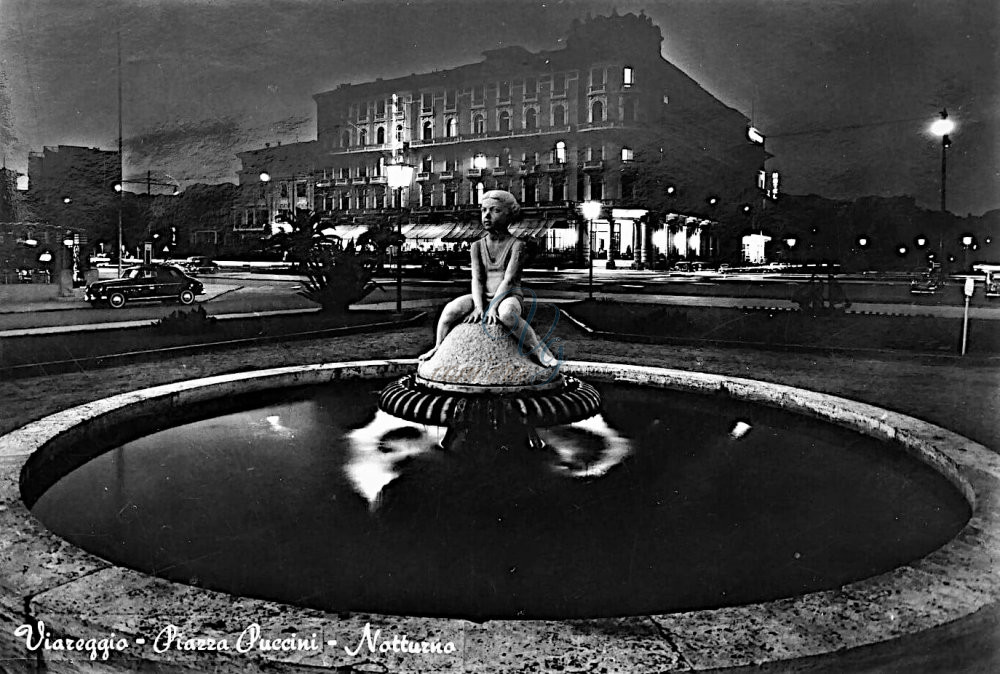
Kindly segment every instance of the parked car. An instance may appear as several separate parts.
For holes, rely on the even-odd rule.
[[[434,257],[426,257],[421,265],[419,275],[435,280],[449,280],[452,275],[452,271],[448,264],[444,261]]]
[[[220,268],[218,264],[210,258],[202,256],[195,256],[188,258],[180,263],[180,267],[187,273],[192,274],[213,274],[218,272]]]
[[[163,264],[151,264],[133,267],[124,271],[121,278],[94,282],[87,286],[84,298],[93,306],[107,305],[113,308],[120,308],[130,301],[177,301],[188,306],[195,301],[196,296],[204,293],[204,288],[201,282],[187,275],[174,266]]]

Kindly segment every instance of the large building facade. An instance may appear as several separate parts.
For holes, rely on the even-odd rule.
[[[234,230],[265,234],[300,207],[324,213],[349,237],[355,224],[404,206],[411,217],[406,232],[409,245],[450,245],[482,235],[475,225],[480,194],[491,189],[509,189],[524,206],[525,219],[516,233],[535,239],[541,251],[587,259],[591,254],[649,266],[657,257],[710,258],[716,254],[720,215],[727,207],[750,200],[764,151],[746,141],[747,118],[721,103],[661,56],[662,33],[647,16],[625,14],[574,22],[562,49],[534,53],[516,46],[485,52],[483,61],[431,73],[351,85],[316,94],[317,140],[240,153],[243,200]],[[386,166],[399,160],[415,166],[414,180],[398,193],[389,188]],[[578,207],[584,201],[602,202],[601,215],[589,229]]]

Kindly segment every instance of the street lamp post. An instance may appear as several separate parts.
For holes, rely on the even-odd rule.
[[[270,174],[266,171],[262,171],[259,175],[259,181],[263,184],[265,205],[267,212],[267,221],[265,225],[267,228],[266,236],[271,236],[273,232],[273,229],[271,225],[273,215],[272,208],[271,193],[268,187],[268,183],[272,180]]]
[[[399,160],[399,162],[386,165],[387,175],[387,182],[389,186],[398,196],[401,211],[397,219],[396,273],[396,313],[402,313],[402,218],[405,211],[402,200],[403,188],[409,186],[414,174],[414,167]]]
[[[589,270],[588,285],[588,298],[593,301],[593,259],[591,259],[593,255],[593,221],[600,216],[602,204],[596,201],[588,201],[581,204],[581,209],[583,216],[587,222],[588,232],[587,231],[589,249],[587,257],[587,262]]]
[[[943,273],[944,253],[944,229],[945,225],[944,218],[947,212],[946,203],[947,148],[951,145],[950,135],[956,126],[948,117],[947,109],[941,109],[940,118],[931,123],[930,130],[932,134],[941,138],[941,174],[940,197],[940,209],[942,216],[942,221],[939,233],[939,259]]]
[[[963,246],[964,256],[964,265],[963,272],[969,272],[969,251],[973,244],[973,237],[970,235],[964,235],[961,240]]]

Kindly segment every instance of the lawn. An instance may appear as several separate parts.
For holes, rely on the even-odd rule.
[[[614,333],[616,337],[640,341],[734,343],[752,346],[855,350],[864,349],[895,350],[928,353],[954,354],[959,353],[962,335],[962,321],[957,319],[917,316],[892,316],[843,313],[814,317],[798,311],[754,310],[702,307],[671,307],[647,304],[632,304],[601,300],[586,301],[562,307],[565,312],[596,331]],[[1000,333],[990,321],[970,321],[967,348],[970,355],[988,355],[1000,352]]]
[[[269,341],[286,341],[363,331],[368,325],[412,321],[420,314],[415,311],[404,312],[402,317],[388,311],[349,311],[345,313],[318,313],[220,320],[209,317],[197,309],[179,310],[158,324],[144,327],[0,338],[0,370],[9,375],[71,370],[85,362],[91,367],[112,354],[132,354],[131,360],[156,358],[158,350],[171,349],[180,352],[187,348],[228,348]],[[40,367],[26,369],[31,364]]]

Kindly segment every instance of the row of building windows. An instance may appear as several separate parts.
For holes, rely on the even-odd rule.
[[[455,138],[459,137],[459,124],[457,116],[445,118],[442,137],[437,134],[434,121],[428,118],[421,123],[420,132],[420,140],[431,141],[438,137]],[[494,130],[500,133],[509,133],[515,130],[511,110],[500,110],[496,112]],[[531,132],[539,130],[538,110],[533,107],[526,107],[523,113],[521,123],[521,130]],[[606,106],[604,100],[597,100],[590,103],[587,117],[588,123],[598,123],[606,121]],[[473,134],[487,134],[487,114],[473,111],[470,118],[470,129]],[[549,126],[555,128],[566,127],[566,108],[560,104],[550,109]],[[636,121],[638,114],[638,100],[625,100],[622,109],[622,122],[629,123]],[[374,145],[384,145],[387,141],[387,128],[380,125],[374,130]],[[371,145],[368,129],[357,129],[357,147],[363,147]],[[341,135],[341,148],[355,147],[353,135],[350,130],[344,130]],[[395,142],[404,142],[404,128],[401,123],[395,126]]]
[[[519,80],[512,84],[510,80],[482,84],[462,90],[461,94],[471,97],[471,106],[484,106],[488,97],[492,99],[494,94],[497,104],[509,103],[512,99],[512,92],[515,86],[521,90],[525,101],[537,98],[540,83],[548,83],[553,96],[565,95],[568,81],[576,76],[576,72],[571,73],[561,73]],[[385,119],[389,106],[387,97],[362,103],[358,102],[350,104],[349,117],[363,123],[371,119]],[[422,113],[433,113],[435,101],[443,101],[445,111],[456,111],[460,94],[458,88],[431,92],[421,92],[420,97],[420,107]],[[589,88],[591,92],[603,90],[607,87],[607,67],[597,67],[590,70]],[[622,88],[631,88],[635,83],[634,67],[624,66],[622,70]]]
[[[478,168],[482,169],[503,168],[514,166],[526,167],[541,165],[543,159],[550,164],[565,164],[567,160],[567,146],[565,141],[558,141],[548,153],[522,153],[516,160],[509,153],[488,157],[483,153],[478,153],[462,161],[452,158],[439,159],[435,160],[433,155],[425,155],[418,161],[418,171],[425,173],[431,173],[436,171],[451,172]],[[322,180],[364,178],[382,176],[386,175],[385,167],[387,159],[379,157],[377,164],[369,166],[364,164],[336,169],[323,170],[316,175]],[[608,158],[607,148],[603,145],[583,147],[579,155],[580,161],[598,161]],[[628,147],[622,147],[617,156],[624,162],[634,161],[634,151]],[[287,192],[286,184],[282,183],[281,188]]]
[[[398,205],[398,198],[390,189],[362,187],[355,190],[330,193],[317,197],[315,205],[319,210],[333,211],[339,210],[391,208]],[[416,199],[421,207],[472,205],[478,204],[487,188],[484,182],[418,185]],[[566,198],[566,184],[564,180],[539,181],[525,180],[516,182],[508,181],[497,181],[496,188],[514,191],[521,203],[527,205],[550,202],[563,202]],[[604,195],[604,181],[595,175],[586,182],[585,189],[590,199],[602,199]],[[254,222],[252,214],[261,212],[250,208],[246,212],[245,223],[252,226]],[[266,218],[257,222],[266,222]]]

